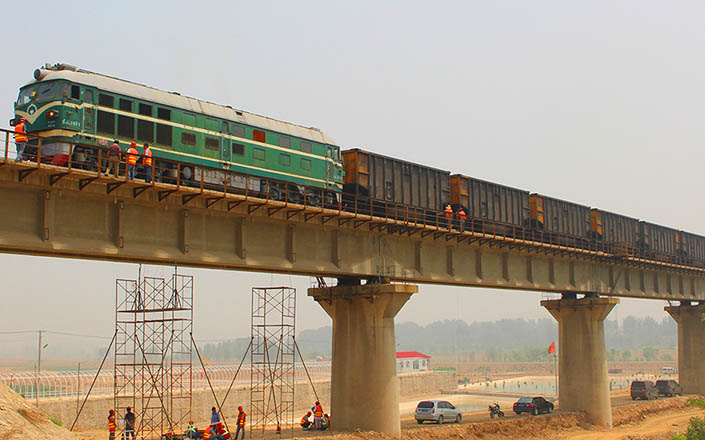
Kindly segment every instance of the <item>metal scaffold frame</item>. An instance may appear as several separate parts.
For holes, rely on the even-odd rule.
[[[169,278],[146,277],[139,276],[137,280],[116,279],[116,323],[114,377],[114,407],[118,421],[124,418],[127,407],[131,407],[135,416],[135,433],[138,439],[160,439],[164,433],[181,431],[191,418],[192,398],[192,377],[193,277],[175,273]],[[119,424],[120,431],[124,433],[125,425]]]
[[[296,289],[288,287],[252,288],[251,363],[251,406],[250,423],[252,435],[259,435],[263,438],[267,427],[274,427],[278,432],[290,430],[293,438],[294,420],[295,357],[297,353],[295,338]]]

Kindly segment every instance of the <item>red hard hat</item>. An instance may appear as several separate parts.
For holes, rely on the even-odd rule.
[[[136,142],[134,141],[132,141],[131,144],[132,148],[133,147],[137,146]]]
[[[244,408],[242,406],[238,406],[238,410],[240,411]]]
[[[116,412],[112,409],[110,409],[109,412],[109,414],[113,414]]]
[[[308,413],[307,411],[307,415],[311,416],[309,415],[313,414],[309,411]]]
[[[27,119],[23,117],[20,117],[19,120],[21,122],[27,122]]]

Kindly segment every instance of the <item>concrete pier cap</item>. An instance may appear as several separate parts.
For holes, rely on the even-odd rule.
[[[380,432],[397,437],[401,435],[399,404],[399,388],[396,376],[396,350],[394,318],[411,296],[418,291],[418,286],[407,284],[363,284],[308,289],[308,294],[321,305],[333,320],[331,398],[331,429],[338,431],[352,431],[357,429]]]
[[[585,412],[588,421],[595,425],[611,428],[612,424],[609,383],[603,321],[619,301],[615,298],[600,298],[592,295],[579,299],[569,294],[562,299],[540,301],[543,305],[559,323],[559,404],[561,410]]]
[[[678,323],[678,357],[679,381],[685,393],[705,395],[705,321],[705,303],[692,304],[688,301],[676,306],[668,306],[663,309]]]

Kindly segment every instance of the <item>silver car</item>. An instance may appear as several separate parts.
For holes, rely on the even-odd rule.
[[[453,405],[447,401],[437,400],[428,400],[419,402],[415,411],[415,418],[418,424],[421,424],[425,421],[432,421],[438,424],[453,421],[460,424],[462,417],[461,412]]]

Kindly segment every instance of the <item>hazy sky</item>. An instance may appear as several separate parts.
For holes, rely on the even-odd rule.
[[[699,192],[703,186],[705,93],[705,3],[700,1],[556,1],[487,1],[224,2],[35,2],[16,20],[6,20],[0,28],[0,40],[6,59],[0,72],[0,106],[9,120],[18,87],[32,79],[32,70],[45,63],[65,62],[90,70],[324,130],[343,147],[359,147],[704,234],[705,209]],[[114,325],[114,278],[137,276],[134,265],[0,255],[2,304],[12,312],[3,314],[0,331],[40,328],[110,335]],[[298,288],[298,328],[303,329],[329,324],[330,320],[306,294],[309,278],[184,269],[196,276],[196,332],[198,339],[222,339],[249,335],[250,287],[289,284]],[[399,314],[398,320],[425,323],[440,319],[484,320],[549,317],[538,305],[541,294],[425,286]],[[610,318],[649,314],[661,320],[663,301],[623,301]],[[169,270],[151,267],[153,275]]]

